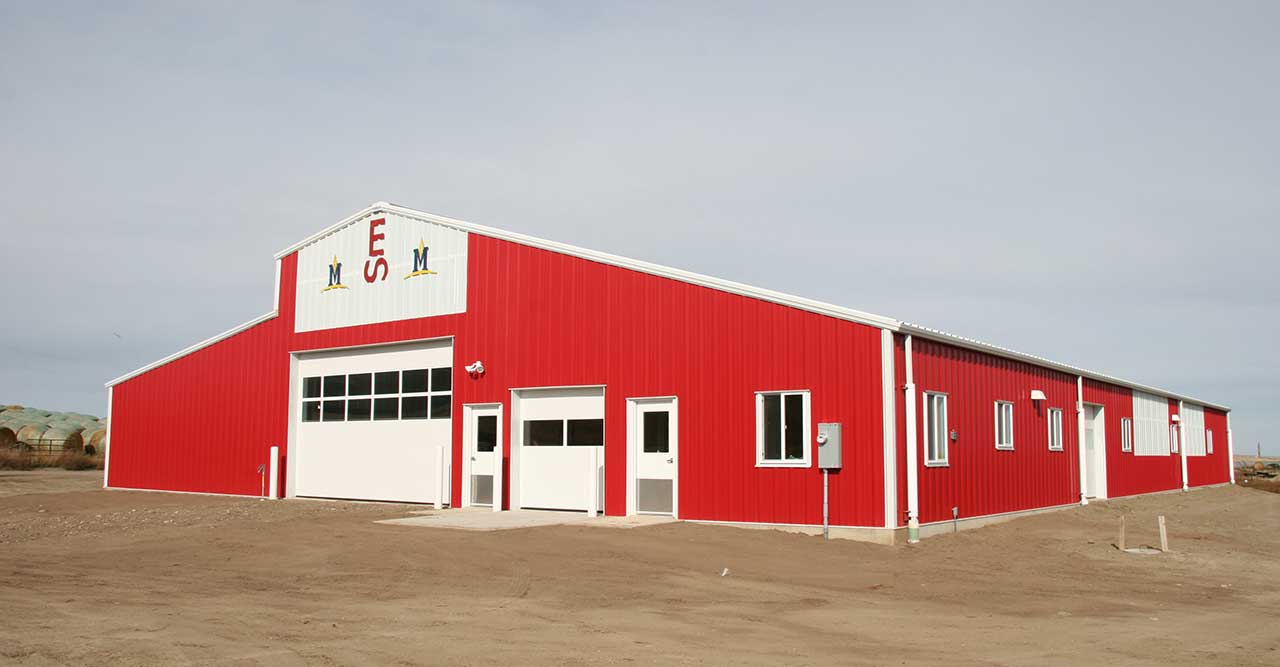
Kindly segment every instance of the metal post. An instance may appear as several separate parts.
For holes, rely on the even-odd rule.
[[[275,499],[279,498],[278,482],[279,468],[279,446],[273,446],[270,448],[269,471],[269,487],[270,493],[268,497]]]
[[[824,539],[829,539],[829,515],[828,492],[829,470],[823,468],[823,533]]]

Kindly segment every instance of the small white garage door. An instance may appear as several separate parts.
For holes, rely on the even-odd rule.
[[[452,349],[450,340],[413,344],[311,353],[299,356],[295,413],[295,494],[299,496],[429,503],[448,501],[447,470],[451,454],[452,380]]]
[[[592,507],[590,492],[596,491],[595,508],[603,508],[604,387],[574,387],[551,389],[517,390],[513,392],[512,446],[513,454],[513,507],[548,509],[586,510]]]

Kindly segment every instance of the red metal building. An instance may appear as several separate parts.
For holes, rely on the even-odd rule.
[[[372,499],[472,506],[672,514],[681,519],[813,527],[823,524],[824,482],[833,534],[889,542],[900,529],[930,528],[1117,496],[1231,482],[1227,408],[871,314],[379,203],[278,254],[275,308],[271,313],[108,383],[110,426],[106,487],[251,495]],[[818,462],[837,449],[843,459],[825,475]]]

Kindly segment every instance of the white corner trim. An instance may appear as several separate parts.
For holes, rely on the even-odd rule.
[[[895,384],[895,365],[893,332],[887,329],[881,329],[882,413],[884,488],[884,508],[885,528],[896,529],[897,517],[897,500],[896,419]]]
[[[110,463],[111,445],[112,412],[113,392],[113,388],[109,384],[106,388],[107,392],[106,431],[103,442],[104,452],[103,489],[108,488]]]

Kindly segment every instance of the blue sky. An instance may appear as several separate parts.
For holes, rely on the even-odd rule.
[[[1280,327],[1276,259],[1280,244],[1280,86],[1280,6],[1273,3],[716,3],[111,3],[12,2],[0,5],[0,270],[6,324],[0,330],[0,401],[102,414],[104,381],[270,310],[273,253],[374,201],[382,200],[811,297],[935,327],[1232,405],[1237,451],[1280,450],[1280,359],[1269,333]]]

